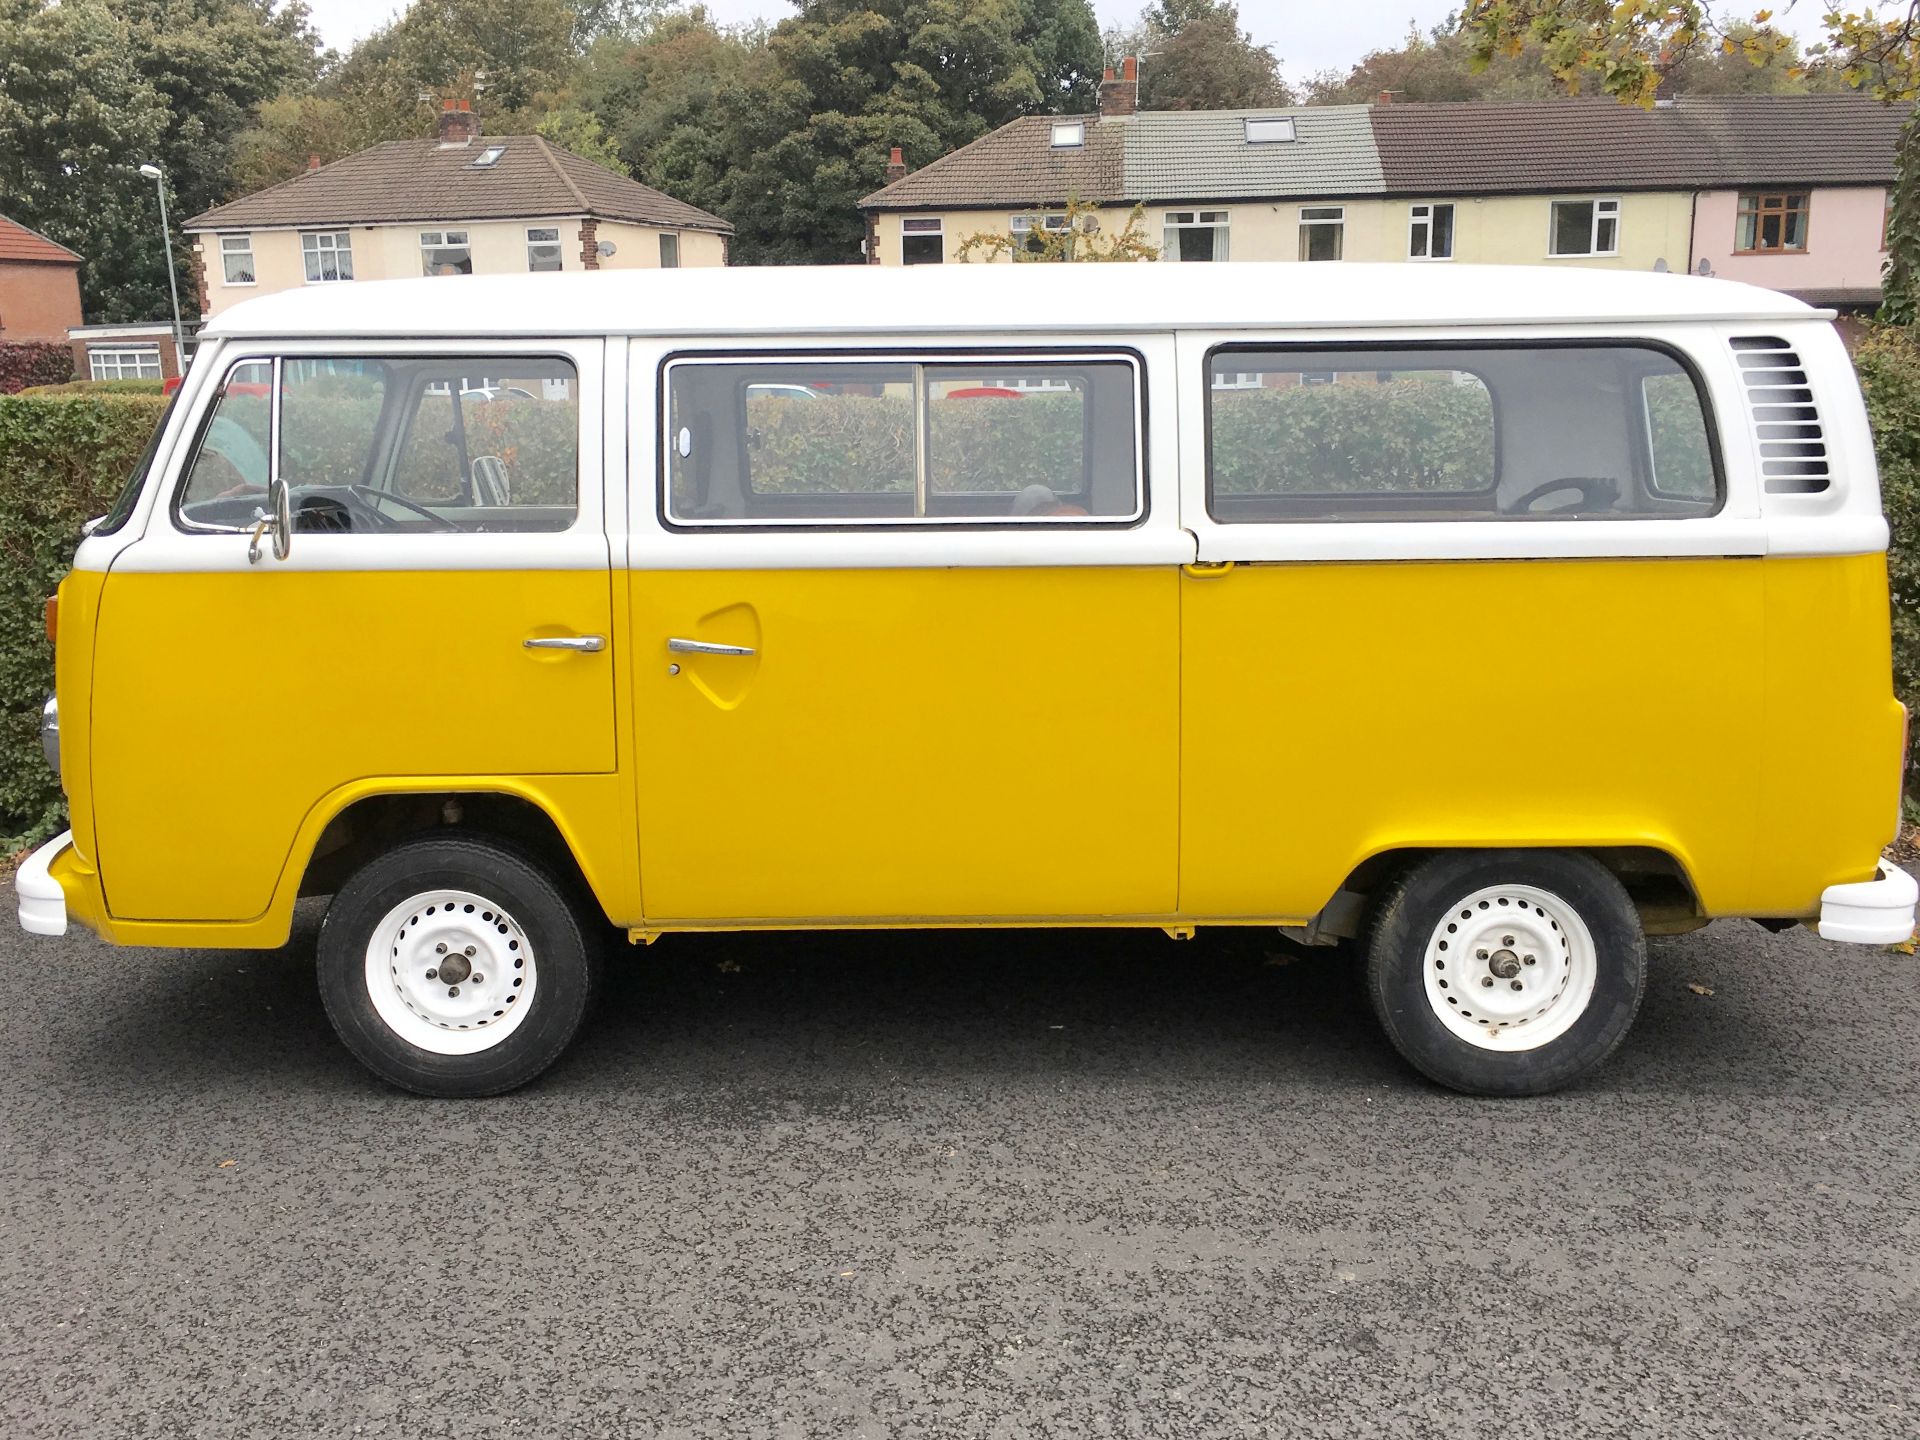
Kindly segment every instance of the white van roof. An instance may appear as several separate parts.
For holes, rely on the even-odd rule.
[[[1069,264],[692,268],[431,278],[306,286],[247,301],[218,316],[203,332],[210,337],[357,337],[632,335],[679,336],[1008,332],[1485,325],[1611,322],[1806,320],[1828,315],[1778,292],[1738,283],[1679,275],[1553,265],[1531,266],[1237,262],[1225,264]]]

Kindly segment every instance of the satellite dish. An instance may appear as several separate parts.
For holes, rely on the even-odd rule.
[[[1669,266],[1664,257],[1656,258],[1653,268],[1654,273],[1658,273],[1662,274],[1669,273]]]
[[[617,246],[613,241],[602,240],[597,243],[596,252],[602,258],[610,258],[617,253]]]
[[[1702,257],[1697,264],[1696,273],[1702,277],[1711,277],[1714,273],[1713,268],[1708,258]]]

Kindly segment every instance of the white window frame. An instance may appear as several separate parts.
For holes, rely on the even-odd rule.
[[[1128,515],[1061,517],[878,517],[867,519],[683,518],[674,514],[671,490],[674,438],[662,415],[656,439],[657,471],[653,500],[664,530],[674,533],[727,532],[853,537],[905,533],[938,537],[944,532],[1042,533],[1060,528],[1081,532],[1135,532],[1150,516],[1146,373],[1140,355],[1130,350],[1058,350],[1021,346],[1018,353],[983,356],[974,352],[933,347],[904,351],[848,348],[830,353],[765,351],[750,356],[674,349],[660,357],[660,396],[671,396],[674,370],[683,366],[691,368],[814,362],[901,368],[979,368],[984,378],[994,366],[1038,367],[1115,362],[1129,367],[1132,378],[1135,507]],[[837,553],[828,546],[821,555]]]
[[[1208,229],[1213,232],[1214,255],[1212,262],[1187,262],[1192,263],[1223,263],[1231,257],[1231,210],[1223,209],[1167,210],[1163,215],[1161,256],[1163,260],[1180,262],[1177,240],[1171,232]]]
[[[682,264],[681,236],[678,232],[662,231],[659,235],[658,243],[660,268],[681,268]],[[669,264],[668,255],[669,247],[672,252],[672,259]]]
[[[528,226],[525,231],[528,273],[552,273],[564,270],[564,243],[561,238],[561,227],[556,226]],[[541,269],[535,266],[535,250],[544,250],[551,247],[556,264],[549,269]]]
[[[300,234],[305,284],[350,283],[354,278],[350,229],[322,231],[304,231]],[[324,273],[330,256],[336,273],[329,277]]]
[[[1050,148],[1084,148],[1086,134],[1086,122],[1082,120],[1063,120],[1053,122],[1050,131]]]
[[[944,263],[945,255],[943,218],[938,216],[914,216],[901,218],[901,254],[900,261],[901,265]],[[941,255],[939,261],[909,261],[906,256],[906,242],[909,237],[923,238],[931,235],[940,241]]]
[[[419,232],[419,237],[423,277],[435,278],[432,256],[437,252],[447,250],[462,250],[466,252],[469,274],[474,273],[473,254],[469,230],[462,228]]]
[[[1408,260],[1420,263],[1452,262],[1457,238],[1457,211],[1453,202],[1423,202],[1409,206]],[[1448,251],[1445,255],[1433,254],[1433,241],[1437,216],[1442,209],[1450,213],[1447,231]],[[1415,238],[1425,232],[1425,253],[1416,253],[1414,246]]]
[[[258,286],[258,268],[251,241],[251,233],[217,235],[218,249],[221,260],[222,286],[229,288],[244,288]],[[231,277],[229,259],[245,257],[247,268],[255,278],[248,280],[236,280]],[[237,247],[231,242],[238,242]]]
[[[1585,198],[1573,197],[1550,201],[1548,258],[1601,258],[1618,256],[1621,228],[1621,201],[1618,196]],[[1555,249],[1558,237],[1557,211],[1564,205],[1592,205],[1589,229],[1589,249],[1585,251],[1561,252]],[[1599,248],[1599,236],[1603,221],[1612,221],[1612,247],[1605,249]]]
[[[156,380],[163,378],[163,365],[158,343],[149,345],[127,344],[87,346],[89,378],[94,381],[147,379]]]
[[[1323,262],[1310,262],[1307,254],[1309,233],[1316,230],[1331,230],[1337,232],[1340,252],[1334,259],[1334,263],[1344,260],[1344,237],[1345,209],[1343,205],[1300,206],[1297,224],[1299,258],[1302,263],[1327,263]]]

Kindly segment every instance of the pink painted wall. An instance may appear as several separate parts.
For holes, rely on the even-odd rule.
[[[1886,194],[1885,188],[1818,188],[1811,190],[1806,252],[1801,253],[1745,255],[1735,254],[1738,191],[1702,191],[1695,211],[1693,264],[1707,258],[1718,276],[1785,291],[1849,289],[1878,291],[1886,252],[1881,248]]]

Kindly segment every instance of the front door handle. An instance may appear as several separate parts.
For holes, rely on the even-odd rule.
[[[668,651],[675,653],[735,656],[752,656],[756,651],[751,647],[715,643],[675,637],[667,640]]]
[[[524,647],[530,649],[550,649],[583,652],[600,652],[606,648],[605,638],[598,635],[547,637],[528,637],[523,642]]]

